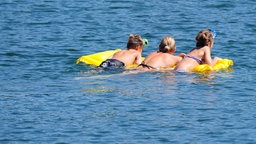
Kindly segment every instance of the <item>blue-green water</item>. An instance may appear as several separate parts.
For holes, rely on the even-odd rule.
[[[113,0],[82,1],[76,0],[63,1],[41,0],[36,1],[28,0],[2,0],[0,4],[0,121],[0,143],[240,143],[256,143],[256,112],[255,71],[256,55],[254,51],[256,44],[256,4],[255,0],[240,1],[236,0],[206,1],[195,0],[191,1],[182,0],[178,1],[143,1],[129,0],[120,2]],[[156,49],[161,38],[167,35],[173,36],[177,44],[177,54],[181,52],[187,52],[196,45],[194,39],[198,31],[206,28],[215,29],[218,33],[211,55],[234,60],[234,65],[231,72],[219,72],[206,76],[198,74],[190,74],[167,72],[157,72],[139,73],[127,72],[123,73],[97,72],[92,67],[81,64],[75,65],[76,59],[82,55],[118,48],[125,48],[128,37],[130,33],[140,34],[149,40],[149,46],[144,48],[143,57]]]

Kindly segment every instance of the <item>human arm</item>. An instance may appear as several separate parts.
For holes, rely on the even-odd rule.
[[[220,60],[222,59],[218,57],[214,57],[213,61],[214,65],[216,64],[218,60]]]
[[[183,58],[183,57],[187,55],[184,53],[180,53],[178,56]]]
[[[185,53],[184,53],[180,53],[179,55],[175,56],[174,55],[174,60],[176,66],[186,55]]]
[[[136,57],[135,63],[137,64],[141,64],[142,62],[142,58],[141,54],[138,54]]]
[[[213,60],[211,57],[211,51],[209,47],[206,47],[205,49],[204,58],[204,62],[207,64],[211,66],[214,66],[218,60],[222,59],[217,57],[216,56]]]

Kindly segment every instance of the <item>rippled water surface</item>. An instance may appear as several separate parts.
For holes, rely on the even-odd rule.
[[[40,0],[36,1],[26,0],[17,1],[13,0],[2,0],[0,4],[0,107],[0,143],[256,143],[255,106],[256,102],[255,83],[256,70],[255,66],[256,28],[256,4],[255,0],[240,1],[236,0],[206,1],[195,0],[191,1],[182,0],[178,1],[138,1],[134,0],[118,1],[112,0],[84,1],[74,0],[64,1]],[[104,72],[99,72],[90,66],[82,64],[76,65],[76,59],[82,55],[118,48],[124,49],[130,32],[139,34],[149,40],[149,46],[144,49],[143,56],[155,51],[161,38],[169,34],[176,39],[177,54],[182,52],[186,53],[196,45],[194,39],[198,31],[206,28],[215,29],[218,33],[211,55],[234,60],[234,65],[230,71],[222,71],[208,75],[165,72],[147,72],[137,73],[133,71],[127,71],[122,73]]]

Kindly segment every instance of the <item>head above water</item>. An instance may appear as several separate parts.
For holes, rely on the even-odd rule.
[[[212,45],[214,41],[214,39],[217,35],[216,31],[215,31],[211,29],[207,29],[205,30],[201,30],[197,35],[195,39],[196,41],[196,45],[197,47],[201,47],[205,46]]]
[[[165,36],[161,41],[159,45],[159,51],[165,53],[171,51],[175,52],[176,48],[175,40],[171,37],[169,36]]]
[[[127,45],[127,49],[134,49],[139,46],[139,47],[143,48],[146,43],[145,44],[145,40],[143,40],[141,36],[133,34],[130,34],[129,38],[128,39]]]

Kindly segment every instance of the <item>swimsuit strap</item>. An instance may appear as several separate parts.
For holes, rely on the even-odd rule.
[[[145,64],[143,63],[142,63],[137,66],[140,66],[145,67],[149,69],[157,69],[153,67]]]
[[[184,58],[186,57],[191,58],[195,60],[200,64],[203,64],[203,61],[200,59],[196,57],[188,55],[187,54]]]

